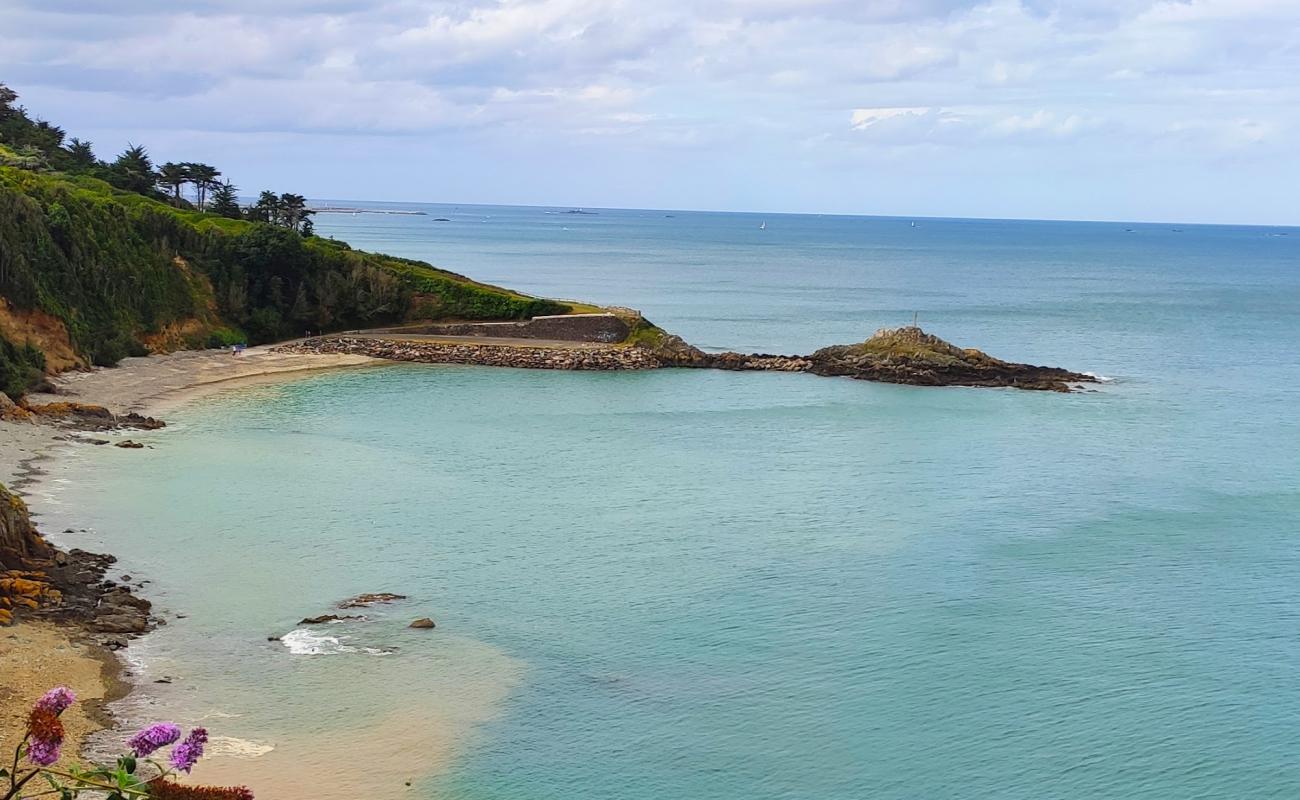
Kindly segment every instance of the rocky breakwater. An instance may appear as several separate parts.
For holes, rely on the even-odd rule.
[[[346,353],[390,360],[426,363],[447,363],[537,369],[574,370],[637,370],[658,368],[661,364],[651,351],[635,347],[612,346],[604,347],[554,347],[408,340],[370,337],[329,336],[313,338],[275,348],[276,352],[315,354]]]
[[[857,379],[913,385],[934,386],[1005,387],[1031,390],[1070,392],[1075,385],[1096,382],[1096,377],[1063,369],[1002,361],[975,349],[959,348],[917,327],[909,326],[895,329],[882,329],[863,343],[822,348],[809,357],[812,363],[809,372],[824,376],[844,376]]]
[[[746,371],[806,372],[812,369],[813,363],[808,356],[761,354],[744,354],[730,351],[718,353],[705,352],[684,341],[681,337],[674,335],[665,335],[650,349],[661,366]]]
[[[656,343],[652,351],[663,366],[755,371],[807,372],[822,376],[841,376],[864,380],[926,386],[1006,387],[1032,390],[1071,391],[1073,385],[1095,382],[1095,377],[1062,369],[1001,361],[978,350],[959,348],[917,327],[882,329],[864,343],[826,347],[806,356],[704,352],[675,336],[666,336]]]

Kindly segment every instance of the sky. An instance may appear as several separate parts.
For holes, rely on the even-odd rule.
[[[460,0],[167,0],[0,0],[0,75],[30,111],[93,143],[101,157],[144,143],[156,159],[213,163],[247,195],[266,189],[334,199],[904,215],[1300,224],[1300,0]]]

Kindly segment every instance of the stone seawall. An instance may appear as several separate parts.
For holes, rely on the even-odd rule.
[[[340,336],[314,338],[274,348],[276,352],[321,354],[326,353],[346,353],[390,360],[426,363],[448,363],[533,369],[588,370],[604,371],[654,369],[662,365],[649,351],[631,347],[587,348],[555,348],[467,343],[448,343]]]
[[[437,336],[470,336],[490,338],[520,338],[612,344],[622,342],[631,334],[631,328],[625,320],[614,314],[593,313],[533,317],[524,321],[439,323],[375,331],[375,333],[414,334]]]

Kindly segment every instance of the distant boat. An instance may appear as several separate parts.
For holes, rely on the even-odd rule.
[[[766,223],[765,221],[760,224],[759,229],[762,230],[766,230]]]
[[[910,223],[910,227],[915,228],[916,226],[915,220]]]

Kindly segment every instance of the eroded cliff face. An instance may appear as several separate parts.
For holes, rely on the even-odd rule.
[[[31,559],[44,559],[50,557],[52,550],[39,535],[31,522],[27,508],[21,499],[0,484],[0,568],[8,570],[20,570]]]

